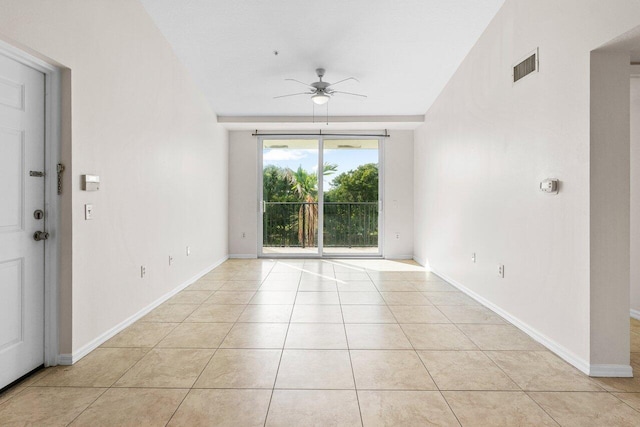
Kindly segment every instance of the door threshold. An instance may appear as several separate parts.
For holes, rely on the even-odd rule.
[[[2,388],[0,388],[0,395],[7,391],[13,387],[18,385],[20,383],[38,372],[43,369],[44,369],[44,363],[36,368],[17,379],[9,384]]]

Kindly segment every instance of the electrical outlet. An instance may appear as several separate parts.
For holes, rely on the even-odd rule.
[[[502,278],[504,278],[504,265],[498,265],[498,275]]]
[[[145,266],[141,266],[140,275],[141,273],[141,278],[144,278],[146,274],[146,268]]]
[[[242,232],[242,237],[243,239],[246,238],[246,233],[244,232]]]
[[[168,258],[169,264],[171,266],[173,262],[173,258],[170,254]]]
[[[472,253],[472,257],[471,258],[473,263],[476,263],[476,253]]]
[[[189,246],[187,246],[186,249],[186,255],[189,256],[190,256],[191,252],[191,250]]]
[[[398,241],[400,238],[400,233],[396,232],[395,235],[395,237]]]

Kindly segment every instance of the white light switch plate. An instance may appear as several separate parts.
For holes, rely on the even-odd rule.
[[[93,205],[91,204],[85,204],[85,220],[92,220],[93,216]]]

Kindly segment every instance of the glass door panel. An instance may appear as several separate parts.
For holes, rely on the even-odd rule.
[[[324,164],[323,187],[323,254],[331,256],[336,255],[380,255],[379,236],[379,202],[380,198],[379,159],[379,139],[323,139],[323,160]]]
[[[320,254],[318,231],[320,222],[318,200],[318,170],[320,141],[316,139],[263,139],[262,144],[262,254],[267,256],[290,255],[316,256]]]

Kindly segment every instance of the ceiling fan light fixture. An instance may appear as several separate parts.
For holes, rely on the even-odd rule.
[[[326,104],[329,100],[330,99],[329,95],[328,95],[324,93],[317,93],[311,97],[312,101],[317,105],[322,105]]]

